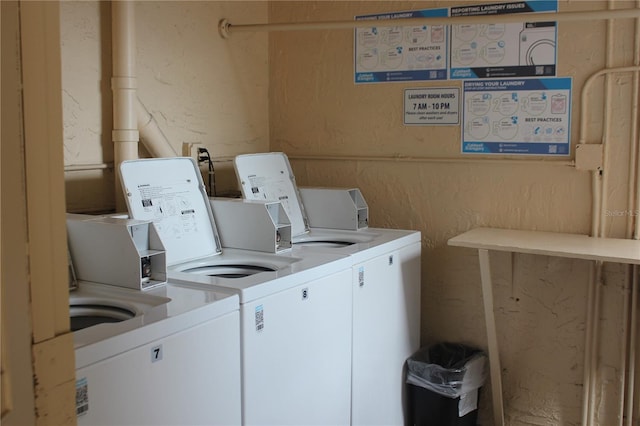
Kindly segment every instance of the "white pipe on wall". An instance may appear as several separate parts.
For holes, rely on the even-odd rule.
[[[585,347],[585,363],[583,397],[583,408],[582,425],[589,426],[593,424],[594,408],[595,380],[593,376],[596,371],[598,338],[598,327],[600,289],[602,270],[602,264],[598,262],[594,265],[595,271],[595,279],[591,278],[589,284],[589,300],[587,308]],[[593,84],[599,77],[615,73],[634,72],[640,71],[640,66],[635,66],[603,69],[590,76],[585,82],[581,90],[580,107],[580,123],[579,144],[585,144],[587,140],[588,94]],[[604,187],[602,174],[598,171],[592,171],[592,225],[591,236],[596,237],[603,236],[604,228],[602,221],[603,217],[603,195]],[[606,160],[606,138],[603,138],[603,160]]]
[[[629,366],[627,382],[626,407],[625,415],[626,419],[626,426],[640,423],[640,397],[636,403],[634,396],[636,389],[636,368],[637,346],[639,342],[637,323],[639,289],[640,283],[638,277],[640,270],[636,264],[632,268],[631,295],[631,312],[629,322],[629,350],[628,358]],[[633,78],[632,106],[631,115],[632,120],[631,129],[631,144],[638,147],[640,143],[640,71],[635,71]],[[640,156],[636,148],[635,187],[635,202],[628,207],[633,208],[635,204],[635,214],[629,215],[629,221],[634,220],[633,239],[640,239],[640,217],[636,216],[640,213]],[[634,65],[640,65],[640,18],[636,18],[635,23],[634,58]],[[640,8],[640,0],[636,0],[636,6]],[[635,414],[639,416],[634,418]]]
[[[634,73],[633,86],[632,110],[631,115],[632,120],[631,135],[631,142],[640,146],[640,18],[635,19],[635,32],[634,49],[635,55],[634,60],[634,64],[637,68]],[[640,213],[640,152],[637,158],[636,175],[635,212]],[[634,239],[640,239],[640,217],[634,215],[635,225],[633,236]],[[640,0],[636,0],[636,4],[640,9]]]
[[[347,161],[388,162],[406,162],[429,163],[456,163],[503,164],[537,164],[551,166],[575,167],[574,161],[568,160],[553,160],[533,159],[525,158],[521,159],[511,158],[502,158],[476,157],[474,154],[473,158],[465,157],[442,157],[410,156],[369,156],[329,155],[314,155],[292,154],[287,157],[292,160],[331,161]]]
[[[147,150],[152,157],[175,157],[177,154],[164,134],[158,125],[155,119],[148,111],[139,98],[136,98],[137,126],[140,133],[140,139]]]
[[[591,20],[631,18],[640,17],[640,8],[631,8],[627,9],[569,12],[554,12],[546,13],[474,16],[446,17],[431,17],[396,19],[383,19],[374,21],[377,26],[391,26],[396,24],[404,26],[437,25],[451,25],[489,23],[493,24],[523,22],[541,22],[552,21],[561,22]],[[358,21],[337,21],[259,24],[232,24],[223,18],[218,24],[220,36],[227,39],[231,33],[240,32],[285,31],[312,30],[345,29],[372,27],[371,21],[364,20]]]
[[[631,333],[632,339],[630,351],[630,369],[629,374],[631,378],[628,383],[629,390],[628,397],[627,416],[629,425],[636,425],[640,424],[640,392],[638,392],[637,385],[639,382],[637,375],[640,370],[636,368],[640,362],[639,356],[640,352],[638,334],[640,330],[638,328],[638,316],[640,292],[640,267],[634,266],[634,275],[632,289],[632,314]]]
[[[600,289],[603,283],[603,261],[596,261],[596,267],[595,288],[593,306],[593,318],[592,323],[593,327],[592,334],[591,347],[586,350],[590,350],[590,357],[591,365],[588,367],[591,377],[588,391],[590,396],[589,405],[589,410],[588,425],[594,425],[595,410],[596,405],[594,399],[596,393],[597,377],[597,369],[599,337],[599,324],[601,301],[601,294]]]
[[[81,171],[100,170],[113,169],[113,163],[98,163],[96,164],[84,164],[68,165],[64,167],[64,171],[67,172]]]
[[[627,383],[626,404],[624,415],[626,419],[625,426],[632,426],[634,421],[634,399],[636,366],[635,362],[636,356],[637,334],[638,333],[637,324],[638,298],[638,269],[637,265],[633,265],[632,270],[631,297],[631,311],[629,329],[629,339],[628,360],[629,366]]]
[[[634,66],[618,67],[599,70],[590,76],[585,82],[581,90],[580,103],[580,128],[579,143],[582,144],[586,143],[587,128],[588,122],[587,118],[588,104],[587,95],[595,81],[600,77],[610,73],[640,72],[640,65],[632,65]]]
[[[589,397],[592,377],[591,378],[592,353],[591,349],[593,344],[593,316],[596,286],[595,284],[597,269],[596,262],[591,262],[587,301],[587,311],[585,323],[585,352],[583,374],[583,393],[582,416],[582,425],[586,426],[590,424],[591,402]]]
[[[600,236],[605,239],[608,235],[606,210],[608,206],[609,186],[609,148],[611,137],[611,132],[613,93],[613,79],[611,74],[605,74],[604,79],[604,109],[602,142],[603,164],[602,185],[602,199],[600,211]],[[627,344],[629,339],[627,321],[629,313],[629,284],[630,274],[624,278],[622,301],[620,352],[620,372],[618,376],[620,397],[618,404],[618,425],[623,426],[624,412],[626,378],[628,349]],[[606,44],[605,67],[610,70],[614,64],[614,20],[608,19],[606,25]],[[629,187],[634,185],[630,169],[628,180]],[[608,0],[608,10],[614,9],[613,0]],[[598,365],[596,361],[593,369],[597,371]],[[629,272],[630,266],[625,268]],[[598,315],[596,321],[600,320]],[[596,394],[590,397],[595,398]]]
[[[612,82],[611,73],[604,74],[604,104],[603,127],[601,140],[602,146],[602,165],[603,169],[602,178],[599,233],[598,237],[607,238],[607,218],[605,210],[608,204],[608,197],[609,163],[609,155],[608,151],[609,149],[612,95]],[[614,51],[613,46],[613,22],[610,18],[606,23],[606,40],[605,69],[611,69],[613,66],[613,55]],[[614,6],[610,0],[608,2],[609,11]]]
[[[137,128],[136,109],[136,90],[137,86],[136,77],[135,50],[135,2],[125,1],[113,1],[112,6],[112,69],[113,73],[111,82],[113,94],[113,124],[112,139],[114,143],[114,164],[116,171],[123,160],[138,158],[138,149],[139,133]],[[116,173],[116,185],[115,189],[116,197],[116,207],[120,212],[125,206],[118,172]]]
[[[588,112],[589,111],[588,94],[592,86],[599,77],[613,73],[636,72],[640,71],[640,66],[634,64],[634,66],[610,68],[598,71],[590,76],[585,82],[581,90],[580,103],[580,117],[579,144],[583,144],[587,143]],[[600,227],[601,221],[601,208],[602,203],[600,198],[602,193],[601,181],[602,177],[599,171],[593,171],[593,193],[594,201],[592,205],[592,236],[596,237],[600,235],[601,231]]]

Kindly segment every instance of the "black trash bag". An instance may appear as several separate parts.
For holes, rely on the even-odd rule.
[[[484,352],[461,344],[449,343],[442,343],[421,349],[407,360],[407,383],[424,388],[446,397],[455,398],[465,395],[469,392],[480,388],[485,382],[487,375],[487,358]]]

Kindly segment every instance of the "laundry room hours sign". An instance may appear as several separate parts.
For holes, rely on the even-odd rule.
[[[460,89],[455,87],[447,87],[443,88],[426,88],[404,89],[404,125],[455,125],[459,124],[459,99]]]

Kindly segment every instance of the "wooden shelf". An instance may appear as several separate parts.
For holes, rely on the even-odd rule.
[[[478,249],[482,288],[492,388],[492,397],[495,426],[505,426],[500,359],[494,312],[491,271],[489,256],[489,251],[503,251],[515,253],[522,253],[628,264],[640,264],[640,240],[602,238],[595,238],[584,235],[535,231],[528,231],[488,228],[476,228],[450,239],[448,245]]]
[[[583,259],[629,264],[640,264],[640,240],[604,238],[595,238],[584,235],[536,231],[528,231],[487,228],[476,228],[450,239],[447,244],[454,246],[491,250]]]

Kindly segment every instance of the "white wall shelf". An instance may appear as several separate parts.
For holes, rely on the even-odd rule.
[[[490,228],[477,228],[453,238],[448,241],[448,245],[472,248],[562,257],[630,264],[640,264],[640,241],[636,240],[604,238],[595,238],[584,235],[535,231],[525,231]]]
[[[489,257],[489,250],[580,259],[628,264],[640,264],[640,240],[596,238],[584,235],[534,231],[528,231],[488,228],[476,228],[450,239],[447,244],[454,246],[478,249],[487,335],[491,377],[494,422],[495,426],[505,426],[501,373],[494,313],[491,275]]]

